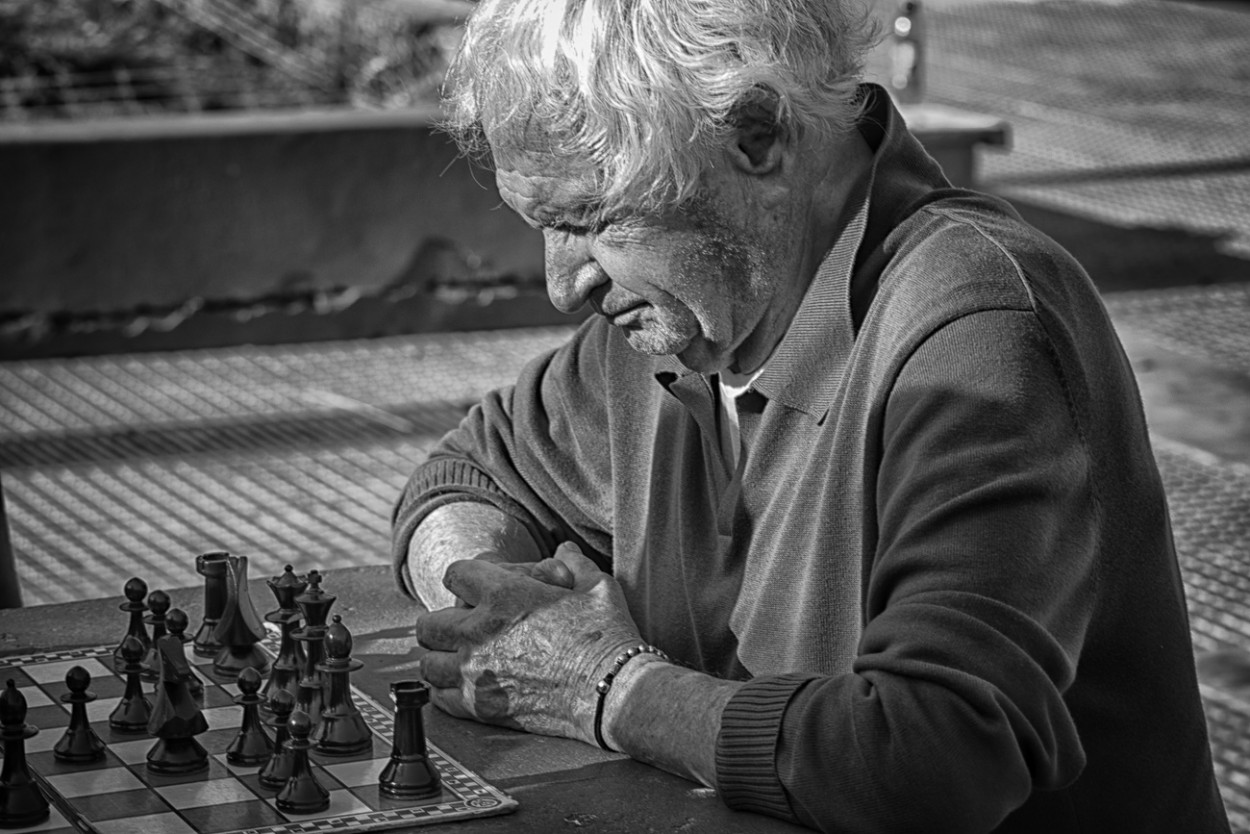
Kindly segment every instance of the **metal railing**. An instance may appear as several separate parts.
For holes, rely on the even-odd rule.
[[[268,31],[278,25],[253,14],[230,0],[156,0],[161,4],[209,30],[245,53],[301,82],[322,90],[331,91],[341,87],[341,72],[340,78],[286,46]],[[343,4],[340,8],[340,16],[352,16],[353,4]]]
[[[344,95],[280,78],[275,79],[273,70],[237,63],[233,66],[205,58],[188,58],[164,66],[146,67],[118,67],[110,70],[84,73],[59,72],[54,75],[0,78],[0,121],[17,122],[49,116],[76,118],[145,115],[170,112],[199,112],[215,110],[322,106],[344,102]]]
[[[230,0],[138,0],[93,17],[90,3],[76,9],[38,6],[41,0],[0,0],[0,35],[9,26],[8,56],[0,52],[0,122],[27,122],[55,118],[81,118],[339,105],[405,106],[432,100],[447,57],[459,36],[456,26],[472,6],[465,0]]]

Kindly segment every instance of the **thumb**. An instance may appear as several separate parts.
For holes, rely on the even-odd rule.
[[[571,542],[567,542],[558,546],[553,558],[565,564],[572,575],[573,581],[572,586],[574,590],[587,591],[607,576],[593,561],[583,554],[579,546]]]
[[[575,587],[575,577],[566,564],[558,559],[554,558],[546,558],[532,565],[530,575],[534,578],[553,586],[571,589]]]

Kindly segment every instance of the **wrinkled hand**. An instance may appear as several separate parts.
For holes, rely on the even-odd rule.
[[[417,641],[430,651],[422,658],[422,674],[432,688],[432,701],[452,715],[539,733],[580,739],[593,744],[593,718],[597,699],[593,688],[622,650],[639,642],[638,630],[629,614],[619,585],[571,544],[561,545],[553,558],[526,565],[492,563],[484,560],[461,560],[448,566],[443,585],[468,606],[442,609],[417,616]]]
[[[500,566],[503,570],[520,575],[528,576],[548,584],[569,589],[574,587],[575,579],[571,570],[565,563],[555,558],[549,558],[536,562],[509,562],[504,555],[492,552],[483,552],[473,558]],[[457,595],[454,606],[461,608],[472,608],[472,605]],[[573,544],[566,545],[580,553]]]

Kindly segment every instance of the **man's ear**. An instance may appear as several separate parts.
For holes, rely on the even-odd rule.
[[[776,95],[761,90],[759,94],[735,109],[732,119],[734,127],[727,143],[727,150],[734,164],[745,173],[760,175],[772,174],[781,166],[787,138],[784,127],[778,122]]]

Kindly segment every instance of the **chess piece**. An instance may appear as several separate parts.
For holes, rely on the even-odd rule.
[[[81,666],[74,666],[66,674],[65,681],[69,692],[61,694],[61,701],[71,705],[71,718],[65,733],[52,750],[57,761],[72,763],[83,763],[101,760],[105,757],[105,745],[90,726],[86,712],[86,704],[95,700],[97,696],[88,690],[91,680],[90,674]]]
[[[353,701],[349,680],[350,674],[362,668],[364,663],[351,657],[353,641],[350,631],[342,624],[340,615],[334,614],[332,624],[327,628],[323,642],[326,660],[316,666],[325,677],[327,687],[322,710],[322,720],[315,728],[313,735],[316,753],[334,756],[354,755],[371,749],[373,736],[363,716]]]
[[[138,733],[145,732],[151,715],[152,706],[142,690],[141,677],[144,649],[141,643],[134,637],[127,637],[123,642],[121,650],[125,663],[126,687],[123,695],[109,717],[109,726],[114,730],[125,733]]]
[[[429,687],[423,680],[394,681],[390,686],[392,698],[396,706],[393,747],[389,761],[380,773],[379,788],[382,795],[395,798],[408,799],[438,795],[441,790],[439,773],[429,758],[423,724],[422,709],[430,700]]]
[[[267,621],[278,625],[281,630],[281,638],[277,657],[273,662],[270,675],[262,692],[261,710],[266,710],[273,695],[279,690],[286,690],[297,696],[300,676],[306,662],[302,643],[294,638],[293,634],[300,627],[301,613],[294,600],[308,588],[308,582],[294,573],[292,566],[287,565],[282,576],[266,579],[267,584],[277,600],[279,608],[264,616]]]
[[[222,647],[214,635],[227,602],[227,568],[228,554],[223,552],[211,552],[196,556],[196,569],[205,579],[203,620],[194,638],[193,651],[196,655],[204,657],[215,657]]]
[[[120,610],[130,613],[128,630],[113,652],[113,662],[115,670],[120,671],[124,668],[125,660],[121,653],[121,646],[126,637],[132,636],[139,640],[146,651],[151,647],[152,643],[144,624],[143,615],[147,608],[144,600],[148,592],[147,584],[140,578],[134,577],[126,582],[123,591],[127,601],[119,606]]]
[[[260,720],[258,707],[262,698],[257,694],[262,683],[260,674],[253,667],[247,667],[239,675],[237,681],[241,694],[234,699],[235,703],[243,707],[243,716],[239,732],[226,749],[226,760],[232,764],[248,766],[263,765],[271,758],[274,744]]]
[[[187,615],[180,609],[175,609],[168,612],[165,623],[169,634],[177,638],[178,644],[182,645],[184,662],[178,665],[184,666],[189,670],[186,679],[188,690],[197,703],[203,705],[204,695],[204,685],[191,666],[185,662],[185,644],[191,640],[184,635],[189,622]],[[159,663],[156,668],[159,673]]]
[[[144,622],[152,627],[151,638],[154,644],[158,639],[166,634],[166,616],[171,604],[171,599],[165,591],[157,590],[150,593],[147,599],[149,613],[144,616]],[[159,663],[150,647],[142,662],[141,678],[145,680],[154,681],[159,678]]]
[[[217,675],[228,678],[234,678],[245,668],[252,667],[262,674],[269,670],[267,657],[257,644],[265,637],[264,627],[250,597],[247,581],[247,556],[227,556],[226,604],[213,636],[223,646],[214,657],[213,670]]]
[[[174,774],[194,772],[208,767],[208,753],[194,737],[208,730],[207,722],[189,690],[187,679],[193,675],[185,655],[181,635],[168,634],[160,639],[156,647],[161,666],[157,700],[147,727],[148,733],[159,738],[147,754],[147,768],[155,773]]]
[[[305,712],[315,723],[320,721],[324,698],[325,679],[318,667],[324,657],[324,639],[327,629],[326,623],[330,609],[337,597],[323,591],[320,587],[322,578],[318,571],[314,570],[307,575],[308,589],[294,600],[304,618],[304,627],[294,632],[292,636],[304,646],[305,665],[298,684],[296,709]]]
[[[49,818],[49,804],[27,766],[24,742],[38,733],[38,728],[25,722],[27,711],[27,701],[12,679],[8,679],[5,689],[0,695],[0,738],[3,742],[3,764],[0,770],[0,828],[34,827]]]
[[[292,772],[275,799],[276,808],[283,813],[307,814],[318,813],[329,807],[329,791],[317,781],[312,771],[309,754],[312,743],[309,738],[314,725],[306,713],[295,710],[288,721],[290,738],[287,744],[292,753]]]
[[[279,690],[270,697],[269,710],[272,717],[268,725],[275,730],[274,746],[270,757],[258,775],[260,784],[265,788],[276,791],[284,787],[293,771],[293,751],[288,747],[289,735],[289,721],[295,706],[295,698],[288,690]]]

